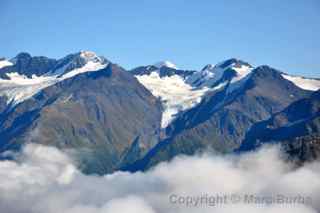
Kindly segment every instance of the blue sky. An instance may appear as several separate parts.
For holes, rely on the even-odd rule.
[[[163,0],[159,1],[151,0],[93,0],[89,1],[69,0],[54,0],[50,1],[36,0],[0,0],[0,38],[1,42],[0,55],[10,58],[22,51],[26,51],[34,55],[45,55],[51,57],[59,58],[67,54],[81,50],[92,50],[129,69],[139,65],[151,64],[160,60],[169,60],[177,64],[179,68],[200,69],[208,63],[214,63],[233,57],[237,57],[255,65],[268,64],[276,68],[295,74],[320,77],[320,0],[271,0],[265,1],[243,0]]]

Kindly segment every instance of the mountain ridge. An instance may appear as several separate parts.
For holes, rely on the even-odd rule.
[[[27,53],[18,54],[13,60],[0,60],[0,109],[0,151],[18,149],[25,144],[36,143],[58,147],[63,150],[71,149],[81,168],[88,173],[103,174],[122,169],[131,171],[144,170],[162,161],[166,161],[180,154],[191,155],[209,148],[221,153],[230,153],[245,145],[250,131],[258,124],[275,116],[299,100],[309,100],[316,89],[320,89],[320,80],[290,75],[266,65],[255,67],[244,61],[233,58],[221,62],[215,65],[209,64],[198,70],[188,70],[178,69],[173,63],[164,61],[158,64],[137,67],[129,71],[90,51],[80,51],[58,59],[51,59],[41,56],[32,56]],[[305,138],[304,134],[296,134]],[[319,116],[315,114],[316,122]],[[312,134],[320,130],[315,129]]]

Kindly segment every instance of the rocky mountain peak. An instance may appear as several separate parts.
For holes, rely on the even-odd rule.
[[[10,61],[15,64],[20,63],[24,64],[29,62],[32,58],[32,57],[29,53],[25,52],[22,52],[18,54],[12,59]]]
[[[156,63],[152,66],[154,66],[160,69],[160,68],[165,67],[171,68],[174,69],[178,69],[176,65],[173,63],[169,61],[161,61]]]
[[[252,68],[252,64],[251,66],[248,62],[243,61],[239,59],[234,58],[230,58],[215,65],[215,67],[219,67],[224,69],[225,68],[231,67],[235,67],[239,68],[243,66],[249,67]]]
[[[70,54],[61,59],[59,59],[56,65],[50,72],[51,75],[59,75],[61,76],[73,70],[83,68],[81,67],[88,66],[100,66],[105,65],[110,62],[109,61],[103,57],[97,56],[95,52],[89,51],[81,51],[76,53]]]

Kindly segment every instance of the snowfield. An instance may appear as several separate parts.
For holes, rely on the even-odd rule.
[[[137,78],[146,88],[150,90],[153,95],[160,98],[165,108],[162,117],[161,127],[164,128],[168,126],[172,122],[176,116],[180,111],[184,111],[191,108],[195,106],[201,102],[203,96],[209,91],[215,90],[219,88],[224,85],[220,85],[214,88],[205,87],[198,89],[193,87],[185,82],[183,78],[177,75],[174,75],[170,77],[166,76],[161,78],[157,72],[153,72],[149,75],[145,75],[137,76]]]
[[[293,76],[285,74],[282,74],[282,77],[290,81],[296,85],[297,86],[305,90],[316,91],[320,89],[320,80],[315,79],[311,79],[298,76]]]

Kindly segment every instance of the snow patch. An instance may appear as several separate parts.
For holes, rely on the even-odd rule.
[[[0,96],[5,96],[8,98],[7,103],[12,103],[13,106],[26,100],[30,98],[37,93],[43,89],[64,80],[85,72],[89,72],[101,70],[107,66],[107,64],[101,64],[100,62],[88,61],[83,67],[73,70],[61,76],[59,74],[51,75],[38,76],[34,75],[30,78],[20,74],[16,73],[8,73],[7,75],[9,79],[0,79]]]
[[[86,63],[85,66],[81,67],[82,68],[75,69],[65,74],[61,77],[64,81],[64,79],[70,78],[74,76],[82,73],[96,71],[105,68],[107,64],[101,64],[100,62],[96,62],[90,61]]]
[[[232,79],[231,83],[233,83],[241,80],[245,78],[251,73],[252,69],[253,68],[245,65],[241,65],[240,67],[232,67],[232,69],[236,71],[237,75],[236,77]]]
[[[0,69],[8,66],[12,66],[14,64],[9,61],[5,60],[1,60],[0,63]]]
[[[296,85],[297,86],[305,90],[316,91],[320,89],[320,80],[307,78],[302,77],[298,76],[293,76],[285,74],[282,74],[282,77],[290,81]]]

